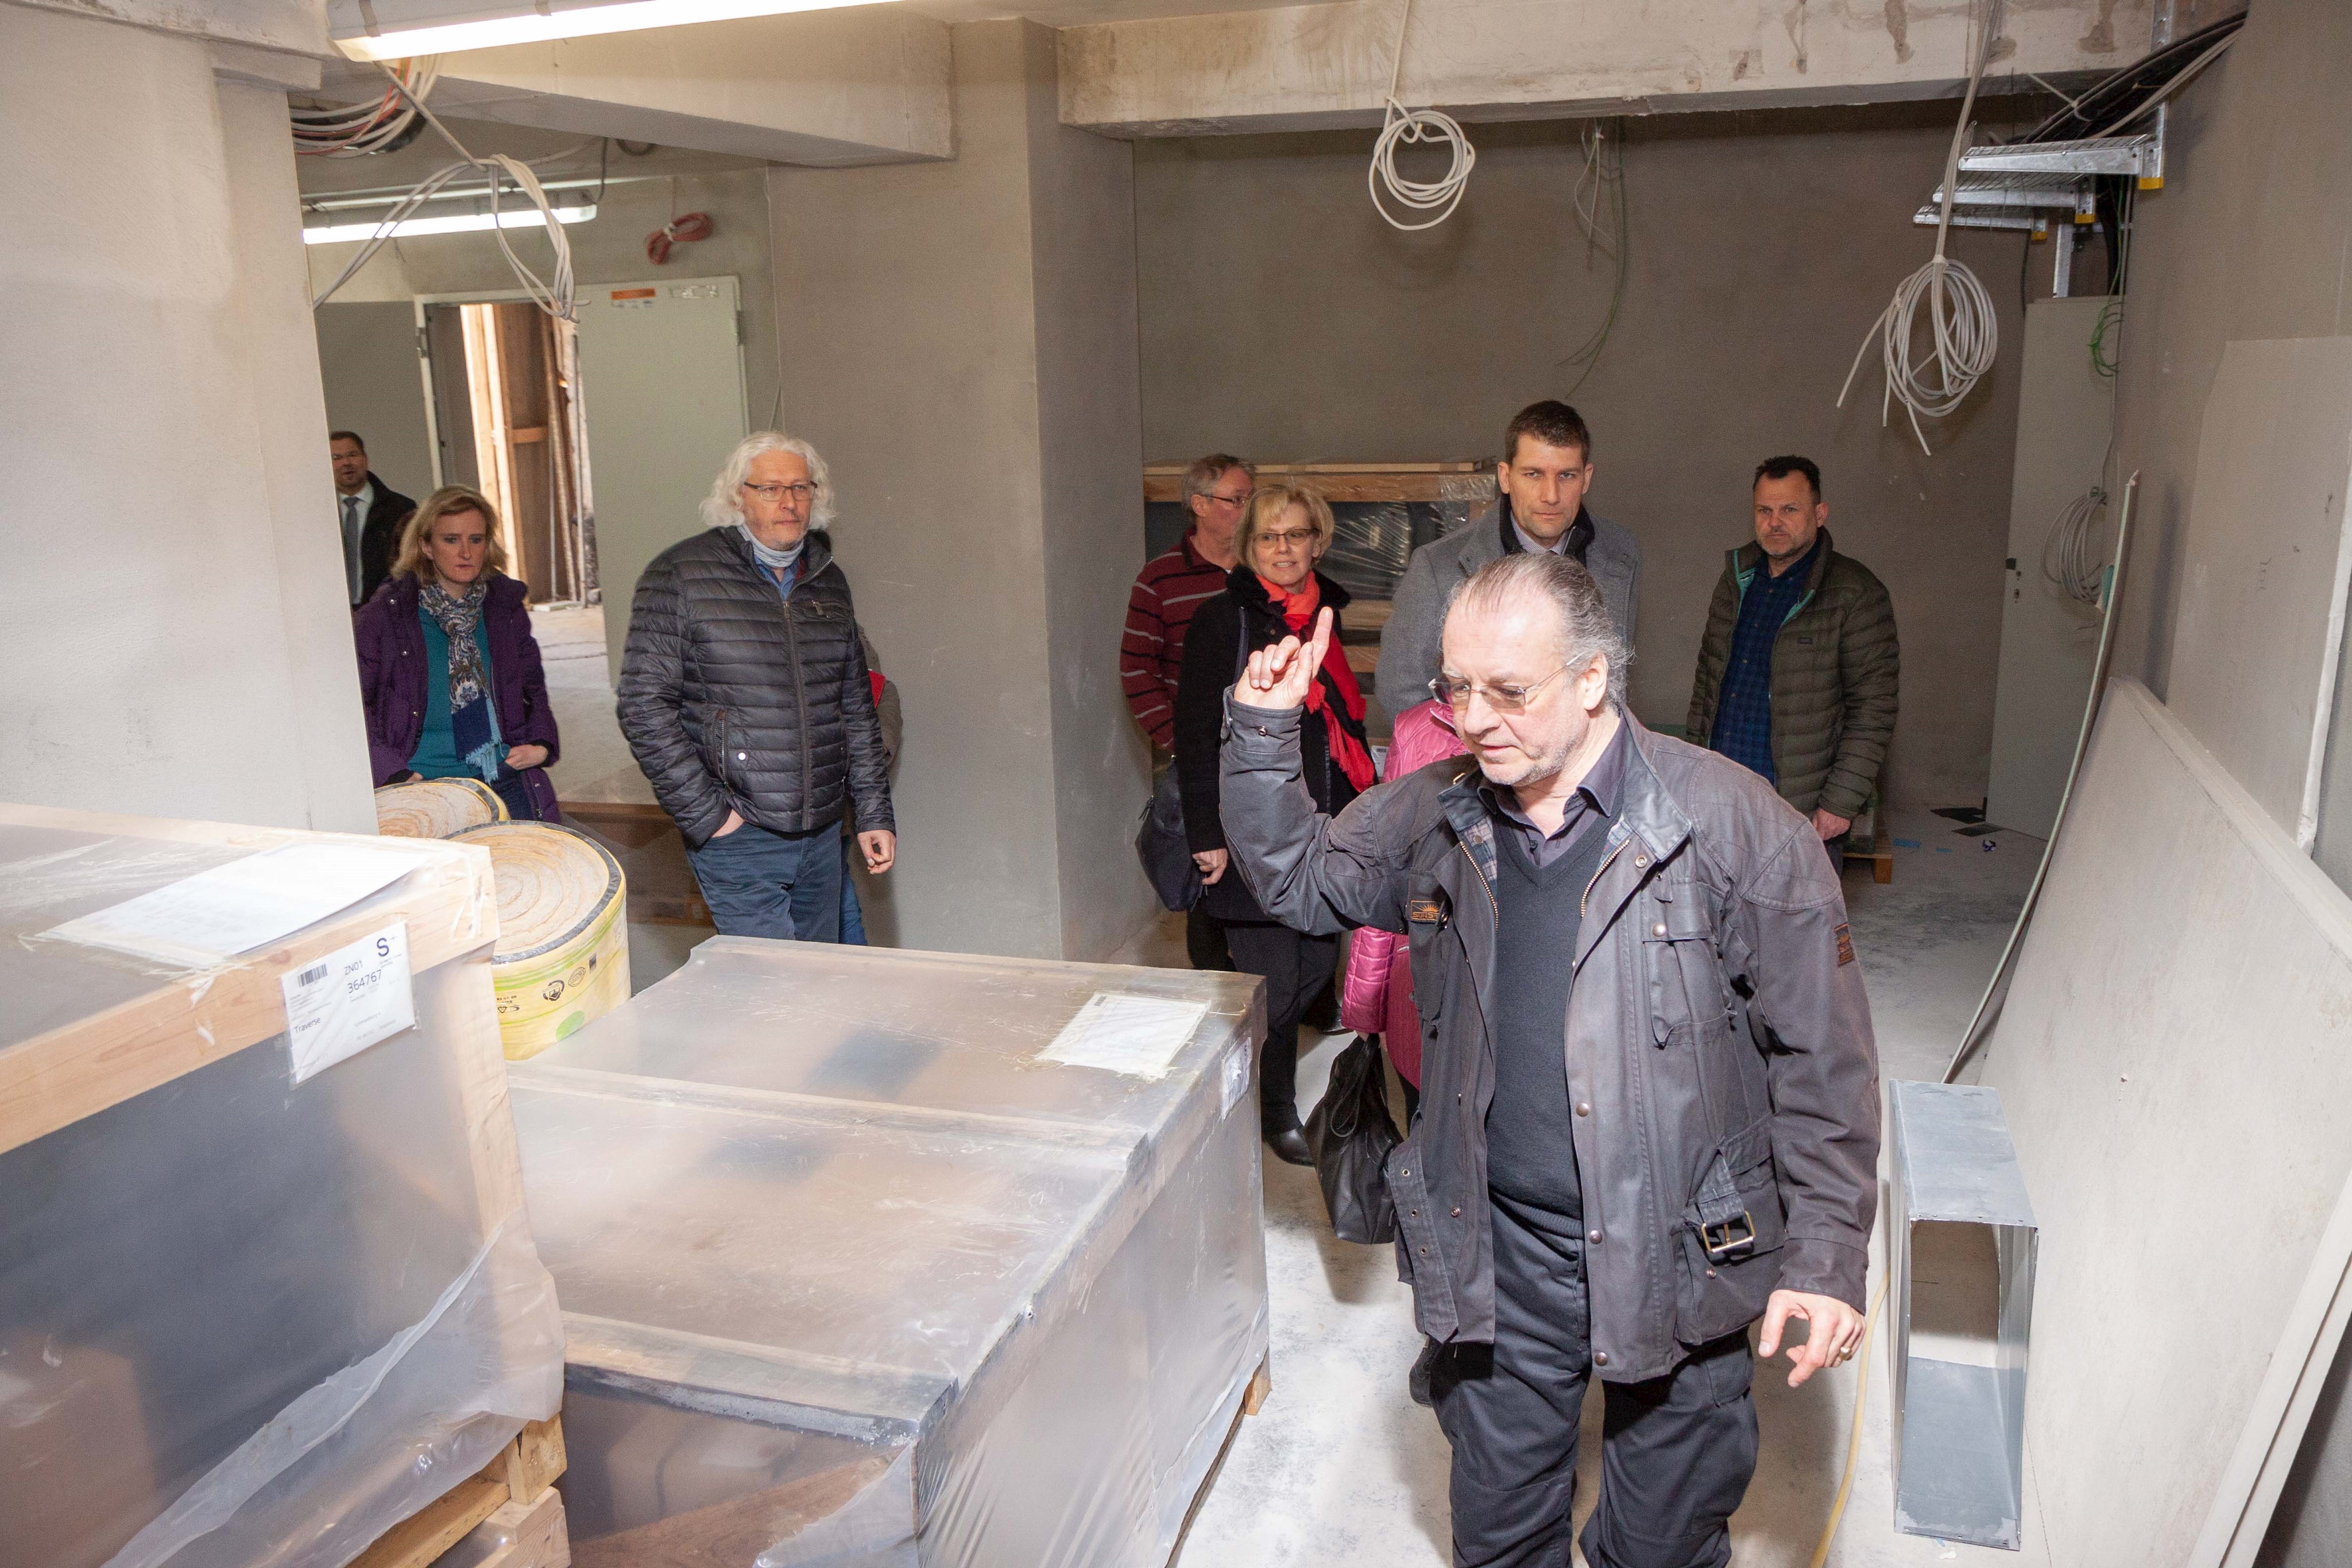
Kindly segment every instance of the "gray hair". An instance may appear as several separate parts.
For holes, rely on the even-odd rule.
[[[1182,499],[1187,505],[1193,497],[1211,493],[1225,473],[1237,469],[1245,472],[1255,483],[1255,470],[1254,465],[1242,458],[1227,454],[1219,453],[1207,455],[1196,460],[1186,468],[1182,483]]]
[[[743,524],[744,519],[739,495],[752,463],[762,455],[782,452],[797,455],[806,464],[810,479],[816,488],[811,503],[810,529],[826,529],[834,523],[835,512],[828,466],[810,443],[774,431],[754,433],[737,444],[714,480],[711,490],[699,505],[704,522],[714,528]]]
[[[1625,701],[1627,673],[1632,655],[1589,570],[1572,559],[1545,551],[1527,551],[1502,556],[1454,586],[1446,602],[1447,622],[1460,610],[1499,611],[1528,594],[1548,601],[1559,614],[1563,664],[1580,674],[1598,657],[1607,661],[1607,690],[1610,700],[1622,706]]]

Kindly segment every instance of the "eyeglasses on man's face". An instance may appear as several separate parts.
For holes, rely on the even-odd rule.
[[[797,505],[807,505],[821,487],[814,482],[760,484],[745,482],[741,487],[760,497],[762,500],[772,503],[788,498]]]
[[[1480,687],[1476,683],[1441,674],[1428,684],[1433,695],[1458,713],[1467,709],[1474,693],[1483,695],[1490,709],[1498,714],[1512,715],[1523,713],[1537,692],[1571,667],[1564,664],[1538,681],[1527,685],[1501,685]]]
[[[1234,494],[1225,494],[1213,491],[1202,493],[1202,498],[1237,510],[1247,506],[1254,497],[1254,489]]]

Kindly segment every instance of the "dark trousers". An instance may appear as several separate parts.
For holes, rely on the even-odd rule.
[[[1297,1125],[1297,1077],[1298,1020],[1304,1007],[1330,977],[1337,957],[1336,937],[1308,936],[1272,922],[1225,922],[1224,934],[1236,970],[1264,977],[1266,987],[1267,1035],[1260,1068],[1260,1094],[1263,1128],[1269,1135]]]
[[[507,807],[511,820],[519,821],[533,821],[541,820],[541,813],[531,798],[525,778],[520,773],[502,770],[500,779],[491,782],[491,787]]]
[[[843,859],[838,824],[799,834],[776,833],[745,821],[732,833],[714,838],[688,852],[691,866],[718,930],[726,935],[831,942],[839,941]]]
[[[1195,970],[1233,971],[1235,966],[1228,949],[1224,923],[1209,912],[1197,901],[1186,913],[1186,945],[1189,962]]]
[[[1437,1358],[1431,1379],[1435,1410],[1454,1452],[1450,1494],[1456,1568],[1570,1568],[1572,1495],[1580,1413],[1591,1368],[1587,1292],[1580,1239],[1533,1225],[1498,1201],[1493,1205],[1497,1321],[1496,1344],[1448,1346]],[[1580,1543],[1590,1568],[1721,1568],[1731,1561],[1727,1524],[1753,1475],[1758,1448],[1750,1351],[1744,1333],[1715,1341],[1665,1376],[1637,1384],[1606,1383],[1601,1493]]]

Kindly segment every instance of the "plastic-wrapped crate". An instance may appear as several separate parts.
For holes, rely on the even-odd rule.
[[[1254,1063],[1265,1023],[1256,978],[716,938],[672,977],[511,1074],[533,1219],[566,1307],[568,1504],[575,1562],[601,1564],[898,1564],[1112,1567],[1164,1563],[1265,1353],[1267,1323]]]
[[[487,855],[453,846],[3,807],[0,813],[0,1564],[15,1568],[334,1568],[494,1457],[528,1420],[552,1415],[561,1398],[561,1321],[523,1212],[489,974],[495,909]],[[289,998],[337,956],[395,932],[404,947],[415,1024],[322,1057],[320,1033],[289,1036]],[[197,934],[209,908],[222,928],[320,900],[320,866],[393,855],[380,887],[251,948],[190,953],[93,945],[112,915],[143,894],[188,899],[174,918]]]

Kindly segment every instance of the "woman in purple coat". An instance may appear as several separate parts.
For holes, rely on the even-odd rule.
[[[487,780],[518,820],[561,821],[545,768],[558,755],[559,742],[538,645],[530,629],[525,585],[509,577],[494,507],[478,490],[447,486],[430,496],[405,526],[393,573],[358,613],[354,627],[374,781],[378,786],[424,778],[470,777]]]

